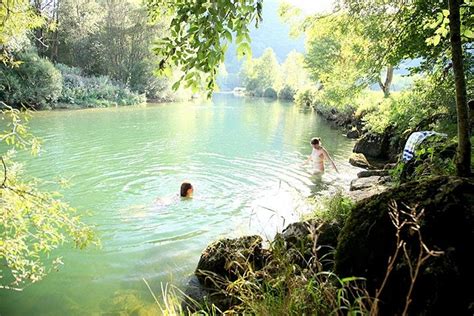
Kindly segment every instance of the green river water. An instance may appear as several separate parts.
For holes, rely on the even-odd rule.
[[[118,108],[43,112],[35,113],[30,125],[35,135],[43,139],[42,153],[35,159],[21,152],[17,158],[26,163],[28,174],[46,180],[53,180],[60,176],[70,179],[71,186],[62,190],[65,199],[81,213],[91,213],[83,219],[94,226],[102,246],[78,250],[67,244],[53,254],[63,257],[65,265],[58,271],[52,272],[43,281],[27,286],[22,292],[0,291],[0,315],[45,315],[160,314],[143,279],[147,280],[157,297],[161,297],[161,285],[167,282],[182,287],[196,266],[201,252],[208,243],[221,237],[235,237],[257,232],[268,239],[287,224],[298,220],[301,214],[309,210],[307,197],[330,193],[340,188],[347,189],[356,172],[347,162],[353,143],[311,111],[299,108],[289,103],[235,97],[231,95],[217,94],[212,101],[164,104]],[[310,169],[300,165],[312,151],[308,140],[318,135],[338,166],[340,173],[336,174],[328,163],[326,173],[321,180],[313,179]],[[195,188],[193,200],[181,201],[176,197],[181,181],[190,180]]]

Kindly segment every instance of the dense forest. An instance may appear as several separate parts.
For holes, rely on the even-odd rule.
[[[166,33],[164,19],[149,22],[145,5],[135,1],[34,1],[31,8],[31,16],[36,16],[34,31],[17,36],[8,43],[9,54],[20,62],[13,68],[4,63],[1,70],[1,99],[14,106],[24,105],[32,108],[65,107],[105,107],[115,105],[129,105],[143,102],[147,99],[161,101],[174,100],[178,94],[171,91],[169,83],[172,79],[154,75],[157,59],[152,51],[153,42]],[[189,97],[181,94],[184,98]]]
[[[84,223],[74,208],[60,199],[55,191],[44,190],[41,181],[27,176],[14,150],[28,150],[37,155],[41,144],[29,127],[30,111],[65,108],[107,107],[187,100],[199,95],[211,97],[217,89],[229,90],[237,86],[244,86],[246,97],[277,99],[293,102],[301,111],[313,110],[351,138],[358,138],[354,151],[367,174],[380,176],[391,185],[386,190],[357,204],[339,193],[321,201],[310,220],[275,237],[268,249],[262,249],[261,238],[255,236],[212,244],[203,254],[196,270],[196,277],[209,294],[203,301],[183,304],[188,298],[175,293],[163,300],[175,300],[161,308],[161,313],[186,314],[191,311],[219,314],[225,311],[263,315],[290,314],[409,314],[429,314],[439,310],[448,313],[447,301],[456,299],[452,312],[472,314],[472,293],[463,292],[459,283],[470,271],[465,244],[472,245],[472,193],[474,100],[474,2],[470,0],[369,1],[335,0],[333,12],[308,14],[289,4],[258,0],[180,1],[146,0],[65,0],[45,1],[5,0],[0,5],[0,102],[2,114],[1,132],[0,241],[0,291],[22,290],[26,284],[36,283],[63,263],[52,252],[68,241],[80,248],[99,243],[92,226]],[[424,132],[438,134],[415,151],[416,158],[409,163],[400,156],[411,134]],[[389,281],[389,275],[400,277],[400,285]],[[432,299],[425,291],[431,287],[437,291]],[[422,239],[421,227],[428,232]],[[414,286],[420,278],[420,289]],[[370,233],[373,239],[363,239]]]

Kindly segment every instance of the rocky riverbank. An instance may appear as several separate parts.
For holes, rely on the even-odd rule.
[[[364,199],[355,205],[345,223],[327,222],[316,219],[289,225],[282,233],[275,236],[275,241],[269,249],[263,249],[260,236],[249,236],[236,239],[224,239],[209,245],[202,255],[195,273],[194,282],[185,293],[201,304],[214,305],[221,311],[230,310],[245,311],[251,305],[240,286],[246,282],[251,283],[257,297],[278,279],[283,288],[290,286],[284,278],[299,279],[303,288],[317,290],[321,284],[313,283],[323,273],[336,273],[340,278],[363,277],[365,281],[363,287],[372,298],[378,293],[377,304],[373,299],[370,304],[376,304],[380,315],[401,314],[408,301],[408,314],[450,314],[463,315],[472,314],[473,292],[464,290],[474,279],[471,269],[474,264],[470,251],[474,240],[474,180],[452,177],[439,177],[421,182],[411,182]],[[282,274],[283,268],[281,262],[291,269],[293,275]],[[185,305],[192,308],[189,298]]]

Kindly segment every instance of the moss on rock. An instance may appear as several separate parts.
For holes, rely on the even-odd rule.
[[[420,224],[424,243],[431,249],[445,252],[443,256],[430,258],[422,267],[414,288],[409,314],[454,314],[458,315],[472,313],[469,309],[474,299],[473,290],[464,290],[474,281],[472,269],[474,262],[471,255],[474,238],[474,180],[452,177],[437,177],[428,180],[411,182],[363,201],[354,208],[340,235],[336,252],[336,272],[340,277],[355,276],[366,277],[368,289],[372,293],[380,286],[385,275],[389,258],[395,251],[395,228],[389,217],[389,202],[396,201],[399,210],[409,211],[409,209],[424,210],[424,216]],[[405,298],[410,282],[407,262],[399,257],[381,297],[382,301],[382,314],[393,314],[400,313],[405,303]],[[407,243],[408,254],[418,254],[419,243],[413,234],[407,234],[401,236]]]

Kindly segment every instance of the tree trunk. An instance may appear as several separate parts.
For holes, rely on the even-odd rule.
[[[463,64],[462,46],[461,42],[460,27],[460,5],[463,0],[449,0],[449,12],[450,40],[451,44],[453,68],[455,81],[456,99],[458,134],[458,142],[456,168],[458,176],[470,176],[471,172],[470,168],[471,160],[471,147],[469,135],[469,117],[467,105],[466,86]]]
[[[387,71],[385,81],[383,84],[379,77],[379,85],[382,90],[384,94],[384,97],[388,97],[390,94],[390,89],[393,78],[393,75],[394,69],[392,65],[388,65],[390,66],[387,66]]]
[[[58,50],[59,42],[58,44],[59,38],[58,32],[59,26],[59,18],[60,0],[56,0],[54,3],[53,12],[53,21],[55,22],[56,26],[56,27],[51,36],[50,51],[50,60],[56,62],[58,61]]]

